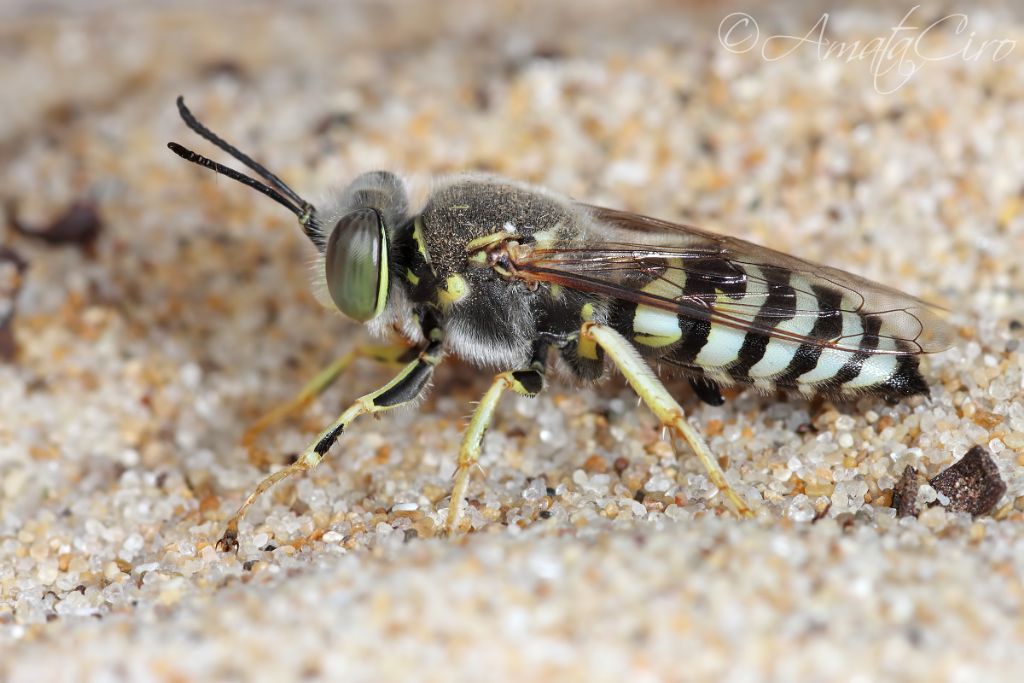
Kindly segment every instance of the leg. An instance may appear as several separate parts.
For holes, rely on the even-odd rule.
[[[536,346],[529,368],[502,373],[497,376],[477,407],[461,443],[451,496],[445,526],[450,535],[457,530],[460,520],[462,503],[465,498],[472,469],[478,462],[483,438],[491,421],[498,402],[504,392],[509,389],[521,395],[532,397],[538,394],[543,388],[547,344]]]
[[[237,547],[238,524],[249,508],[261,494],[278,482],[292,475],[304,472],[316,466],[341,434],[354,419],[362,415],[380,412],[405,404],[415,399],[428,383],[434,369],[441,359],[441,343],[439,334],[427,336],[432,340],[416,359],[406,365],[400,373],[387,385],[358,399],[326,429],[320,433],[316,440],[304,451],[294,463],[266,477],[246,499],[233,517],[228,520],[225,532],[217,544],[218,550],[226,551]]]
[[[743,516],[752,516],[750,508],[728,484],[722,471],[700,434],[687,423],[683,410],[667,391],[629,342],[619,333],[609,326],[585,322],[580,331],[580,338],[591,340],[603,349],[622,373],[635,391],[666,427],[670,428],[676,436],[685,440],[698,457],[711,480]]]
[[[298,394],[289,401],[279,405],[256,420],[242,435],[242,444],[249,452],[251,461],[261,460],[252,456],[256,453],[255,442],[259,435],[273,424],[302,410],[318,395],[327,389],[349,366],[357,358],[369,358],[385,364],[396,364],[410,359],[402,357],[411,352],[415,353],[414,349],[398,345],[363,345],[344,355],[320,372],[302,388]]]

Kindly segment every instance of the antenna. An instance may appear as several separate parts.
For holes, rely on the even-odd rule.
[[[278,177],[263,166],[214,133],[197,120],[185,104],[183,97],[179,96],[176,101],[180,116],[189,128],[252,170],[264,180],[267,184],[232,169],[173,142],[168,143],[168,148],[183,159],[209,169],[239,182],[262,193],[292,211],[298,218],[305,234],[318,248],[323,249],[323,237],[316,225],[315,216],[315,207],[300,196]]]

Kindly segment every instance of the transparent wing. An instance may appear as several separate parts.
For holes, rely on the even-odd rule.
[[[892,288],[837,269],[813,263],[739,239],[619,210],[580,204],[594,220],[594,231],[578,244],[555,248],[536,248],[515,259],[519,276],[525,279],[548,282],[671,311],[739,329],[756,331],[772,337],[853,352],[911,354],[939,352],[951,346],[952,332],[941,316],[942,309]],[[801,325],[780,325],[784,321],[846,315],[871,316],[878,325],[878,343],[872,348],[863,347],[860,333],[845,339],[842,333],[825,338],[791,331]]]

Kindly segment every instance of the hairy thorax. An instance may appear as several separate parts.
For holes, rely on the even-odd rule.
[[[453,181],[434,192],[419,218],[424,239],[429,246],[431,263],[440,287],[439,295],[450,351],[463,358],[484,365],[509,368],[526,363],[537,331],[537,313],[545,294],[516,279],[504,277],[493,268],[470,261],[470,244],[501,233],[525,241],[532,241],[537,234],[572,233],[581,229],[581,216],[565,200],[555,195],[506,181],[475,178]]]

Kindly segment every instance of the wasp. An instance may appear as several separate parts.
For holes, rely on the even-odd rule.
[[[388,170],[361,174],[328,205],[313,207],[277,176],[201,124],[178,97],[177,106],[186,126],[256,173],[257,180],[174,143],[168,145],[179,156],[257,190],[291,211],[319,254],[316,276],[335,308],[381,335],[397,329],[407,346],[353,351],[322,372],[289,404],[265,416],[248,436],[304,404],[330,384],[357,354],[403,363],[397,375],[382,387],[359,398],[317,436],[296,461],[265,478],[244,501],[217,544],[222,551],[237,548],[238,523],[259,495],[281,480],[314,468],[356,418],[410,404],[427,391],[434,369],[449,355],[498,372],[472,416],[460,447],[445,524],[449,534],[458,530],[469,479],[499,399],[508,391],[532,398],[542,391],[553,360],[579,380],[593,383],[614,365],[672,436],[687,443],[727,502],[741,515],[751,515],[753,502],[742,498],[730,485],[707,444],[651,368],[651,363],[685,374],[699,399],[716,406],[723,403],[720,386],[747,385],[764,392],[785,390],[840,399],[869,395],[892,401],[930,392],[919,370],[920,355],[948,348],[952,334],[936,307],[894,289],[732,237],[624,211],[581,203],[538,187],[490,176],[460,175],[438,181],[421,207],[412,208],[404,181]]]

